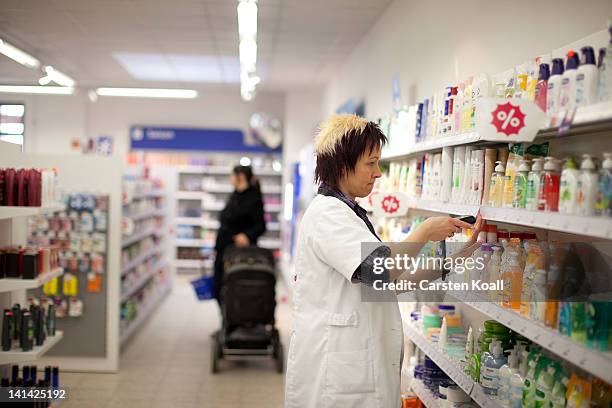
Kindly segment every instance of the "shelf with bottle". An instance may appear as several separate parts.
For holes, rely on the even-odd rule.
[[[155,265],[143,273],[141,273],[135,281],[130,284],[130,286],[123,290],[121,294],[121,302],[124,302],[132,296],[137,292],[152,278],[163,268],[167,265],[167,261],[163,259],[157,261]]]
[[[63,331],[57,330],[53,336],[47,336],[45,342],[40,346],[35,346],[29,351],[24,351],[16,347],[8,351],[0,351],[0,364],[19,363],[33,361],[37,360],[53,347],[62,339],[64,334]]]
[[[122,276],[130,270],[136,267],[147,259],[160,253],[164,251],[163,243],[159,242],[146,249],[141,250],[139,254],[134,256],[130,260],[123,262],[122,269]]]
[[[143,231],[134,233],[133,234],[122,239],[122,247],[125,247],[144,239],[152,235],[159,236],[163,235],[163,229],[157,226],[152,226],[147,228]]]
[[[134,213],[124,213],[123,217],[129,218],[133,221],[141,220],[147,218],[164,216],[166,212],[166,209],[162,207],[154,208],[145,211]]]
[[[452,292],[450,295],[468,306],[501,323],[505,326],[576,366],[587,372],[603,379],[612,384],[612,352],[605,352],[589,348],[584,344],[577,342],[555,330],[521,315],[512,309],[508,309],[487,300],[481,295],[473,293],[468,294],[464,293]]]
[[[17,217],[24,217],[31,216],[48,214],[62,211],[66,208],[64,203],[52,203],[41,206],[36,207],[12,206],[0,206],[0,219],[5,219]]]
[[[178,166],[178,174],[195,174],[204,176],[205,175],[223,175],[228,176],[232,173],[233,167],[227,166],[214,166],[212,165],[208,166],[188,165],[183,166]],[[253,170],[254,174],[258,176],[267,176],[282,177],[282,172],[271,169],[259,168],[255,167]]]
[[[214,242],[209,239],[184,238],[176,238],[175,241],[175,246],[180,247],[195,247],[208,248],[212,249],[214,246]]]
[[[63,274],[64,270],[61,266],[53,269],[49,272],[43,274],[34,279],[8,278],[0,279],[0,292],[6,292],[18,290],[22,290],[33,289],[41,286],[55,278],[59,277]]]
[[[417,396],[425,406],[427,408],[441,408],[440,400],[429,391],[424,385],[422,381],[415,379],[412,382],[412,389]]]
[[[178,268],[193,269],[212,269],[213,265],[213,261],[209,259],[174,259],[174,266]]]
[[[154,291],[144,303],[139,305],[136,317],[125,325],[121,330],[120,335],[120,345],[123,346],[126,342],[147,319],[151,314],[161,303],[165,296],[170,292],[171,286],[171,281],[165,281],[154,288]]]

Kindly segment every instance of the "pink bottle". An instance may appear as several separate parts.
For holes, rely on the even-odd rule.
[[[550,76],[550,69],[548,64],[544,63],[539,65],[539,74],[538,81],[535,88],[535,103],[539,106],[542,111],[546,112],[547,106],[547,97],[548,79]]]

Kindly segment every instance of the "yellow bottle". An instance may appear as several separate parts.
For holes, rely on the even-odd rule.
[[[495,170],[491,178],[489,193],[489,201],[488,205],[495,207],[501,207],[504,189],[505,168],[501,161],[496,161],[496,165]]]

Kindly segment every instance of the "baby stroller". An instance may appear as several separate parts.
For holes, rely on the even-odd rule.
[[[224,283],[221,294],[222,328],[213,334],[211,366],[211,372],[216,374],[219,370],[219,362],[226,357],[259,356],[271,356],[275,361],[276,368],[279,373],[283,372],[284,354],[278,331],[275,327],[275,286],[276,282],[274,258],[270,250],[252,246],[245,248],[231,247],[226,249],[224,256]]]

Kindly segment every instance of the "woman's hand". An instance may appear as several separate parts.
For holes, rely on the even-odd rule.
[[[454,233],[461,232],[461,229],[473,229],[483,221],[479,216],[475,225],[473,226],[461,220],[447,216],[439,216],[437,217],[431,217],[425,220],[415,231],[416,236],[421,242],[434,241],[440,241],[453,236]]]
[[[247,235],[243,233],[239,233],[233,237],[234,242],[236,246],[241,247],[246,247],[250,245],[250,241]]]
[[[472,234],[470,238],[464,245],[462,249],[453,255],[453,257],[467,257],[471,256],[473,252],[481,246],[481,242],[478,242],[478,236],[486,224],[486,223],[478,213],[476,221],[473,227],[474,229]]]

